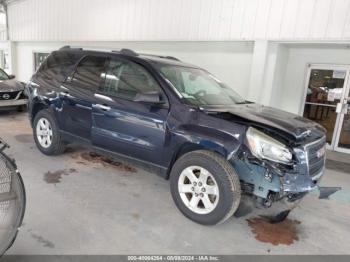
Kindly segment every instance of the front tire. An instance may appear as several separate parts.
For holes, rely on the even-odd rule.
[[[223,222],[233,215],[239,206],[241,195],[241,191],[239,178],[232,166],[227,160],[220,155],[216,153],[204,150],[199,150],[185,154],[175,162],[170,175],[170,184],[172,196],[176,205],[183,214],[190,219],[198,223],[205,225],[215,225]]]
[[[58,126],[54,118],[51,113],[47,110],[42,110],[37,113],[34,119],[34,124],[33,128],[34,138],[36,144],[38,148],[43,154],[48,155],[57,155],[62,153],[65,149],[63,141],[62,141]]]

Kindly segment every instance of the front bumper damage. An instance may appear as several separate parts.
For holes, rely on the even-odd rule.
[[[307,174],[303,174],[294,172],[286,172],[283,170],[272,169],[265,165],[247,161],[249,160],[235,159],[231,159],[231,163],[235,169],[240,178],[243,192],[254,196],[264,207],[269,207],[282,200],[286,200],[291,203],[300,199],[310,192],[315,191],[320,191],[320,199],[328,198],[332,194],[341,189],[340,187],[320,187],[320,182],[325,172],[325,167],[317,174],[311,177]]]
[[[324,174],[324,168],[322,171],[315,176],[311,178],[311,177],[307,175],[303,175],[295,173],[285,173],[281,178],[281,182],[283,190],[286,193],[299,193],[308,192],[312,191],[317,190],[318,186],[319,183]]]
[[[274,162],[268,160],[258,159],[251,154],[248,148],[242,147],[233,158],[229,160],[237,172],[240,178],[243,192],[253,196],[266,207],[270,207],[273,204],[286,199],[290,202],[298,201],[308,193],[312,191],[320,191],[320,198],[326,198],[341,188],[337,187],[332,188],[328,187],[320,187],[319,184],[325,172],[325,154],[326,136],[316,139],[309,138],[305,144],[296,145],[291,149],[293,152],[293,161],[287,165]]]
[[[320,191],[319,199],[325,199],[342,188],[338,187],[320,187],[319,185],[325,171],[324,167],[319,173],[311,177],[307,174],[293,173],[284,172],[283,170],[272,169],[263,164],[251,163],[247,160],[237,159],[237,158],[230,161],[240,178],[243,195],[241,199],[240,209],[242,205],[244,209],[256,210],[259,215],[264,217],[272,223],[277,223],[283,221],[289,214],[300,202],[303,197],[310,192],[315,191]]]
[[[282,179],[283,192],[288,193],[294,194],[307,193],[313,191],[319,191],[319,199],[327,199],[331,195],[340,190],[341,190],[341,187],[323,187],[319,186],[321,179],[324,175],[325,169],[323,169],[320,173],[316,175],[311,178],[306,175],[292,174],[286,174]]]

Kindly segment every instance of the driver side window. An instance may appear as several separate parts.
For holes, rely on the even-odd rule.
[[[130,100],[134,100],[137,93],[146,93],[152,91],[160,91],[160,87],[151,75],[142,66],[130,61],[116,59],[112,58],[107,67],[105,75],[105,81],[104,85],[100,89],[100,91],[107,95],[121,98]]]

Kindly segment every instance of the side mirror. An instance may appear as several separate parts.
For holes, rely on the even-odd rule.
[[[163,104],[164,102],[165,101],[161,101],[160,97],[160,93],[157,91],[152,91],[148,92],[142,93],[137,93],[134,99],[135,102],[141,102],[153,104]]]
[[[14,79],[15,77],[15,75],[8,75],[9,79]]]

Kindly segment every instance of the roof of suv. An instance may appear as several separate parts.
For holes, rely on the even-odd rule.
[[[191,64],[185,63],[179,60],[171,58],[158,56],[145,54],[143,54],[137,57],[148,61],[152,63],[166,65],[171,65],[189,67],[194,68],[198,68],[200,67]]]
[[[118,54],[129,57],[133,57],[145,60],[153,64],[181,66],[194,68],[198,68],[200,67],[194,65],[185,63],[176,58],[171,56],[167,56],[148,54],[140,54],[135,52],[135,51],[128,49],[122,49],[118,51],[88,50],[84,50],[81,48],[72,48],[69,46],[65,46],[61,48],[60,47],[59,51],[71,51],[92,53],[96,52],[97,53]]]

